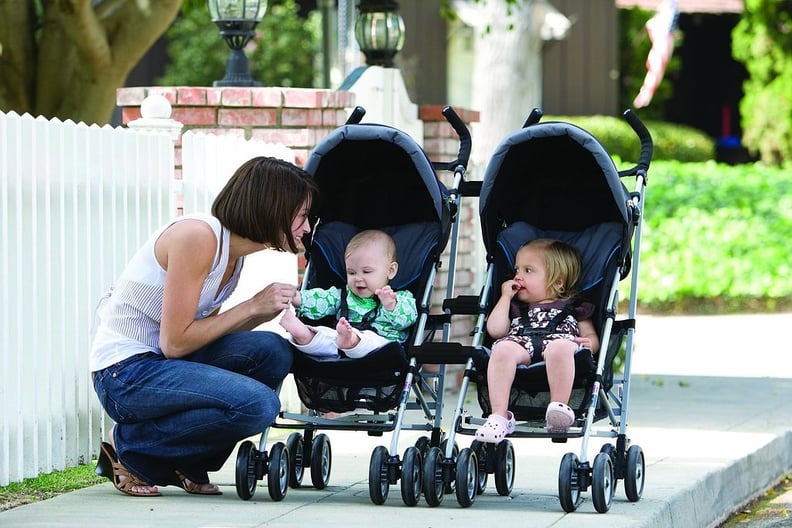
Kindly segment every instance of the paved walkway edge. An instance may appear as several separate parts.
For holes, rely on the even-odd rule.
[[[683,490],[672,496],[661,510],[644,524],[641,528],[681,528],[716,527],[727,519],[731,513],[754,498],[758,497],[792,470],[792,430],[778,436],[756,451],[736,461],[725,468],[713,471],[697,482],[693,482],[694,487]]]

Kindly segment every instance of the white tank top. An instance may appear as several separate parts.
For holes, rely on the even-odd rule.
[[[155,258],[154,246],[163,231],[175,223],[188,219],[199,219],[210,225],[218,242],[213,265],[202,287],[195,319],[205,318],[215,311],[232,293],[238,282],[244,259],[240,258],[236,264],[232,276],[221,292],[217,291],[228,263],[230,232],[220,224],[218,219],[209,215],[186,215],[175,219],[155,232],[135,254],[110,290],[101,300],[97,310],[98,324],[92,346],[89,362],[90,372],[98,371],[134,355],[147,352],[163,353],[159,347],[160,325],[166,272]]]

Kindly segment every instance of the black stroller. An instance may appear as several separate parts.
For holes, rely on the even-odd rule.
[[[237,492],[243,500],[252,497],[257,480],[267,473],[270,496],[279,501],[286,494],[286,486],[299,487],[307,468],[314,488],[323,489],[328,485],[332,461],[330,438],[319,430],[365,431],[373,437],[392,431],[390,449],[379,445],[372,453],[369,471],[369,495],[375,504],[384,504],[390,487],[400,479],[403,502],[415,506],[421,493],[422,455],[429,445],[439,445],[444,439],[441,414],[445,368],[442,364],[437,372],[427,372],[422,365],[437,360],[412,353],[412,347],[433,336],[445,324],[442,316],[430,315],[431,295],[441,256],[456,229],[459,192],[470,151],[470,135],[465,125],[449,106],[442,112],[460,137],[459,158],[449,163],[432,162],[412,138],[400,130],[384,125],[360,123],[365,111],[358,106],[347,121],[318,144],[304,166],[320,187],[321,201],[309,214],[313,228],[312,239],[305,241],[306,267],[301,289],[344,287],[346,280],[344,253],[347,242],[363,229],[382,229],[394,239],[399,257],[398,273],[390,283],[394,290],[410,290],[416,299],[419,317],[406,344],[392,343],[359,359],[330,359],[306,355],[296,351],[292,373],[306,414],[282,412],[272,427],[303,430],[289,434],[285,444],[276,442],[268,456],[265,450],[267,431],[262,435],[260,451],[249,441],[241,446],[237,458]],[[397,448],[401,429],[427,431],[430,436],[423,436],[400,457]],[[449,190],[438,178],[435,170],[453,171],[455,185]],[[304,320],[308,324],[336,327],[335,316],[318,321]],[[407,410],[419,412],[423,419],[411,424],[404,418]],[[456,238],[451,241],[451,258],[456,252]]]
[[[644,488],[644,456],[640,446],[631,445],[626,433],[630,375],[630,361],[637,303],[637,285],[642,212],[647,173],[652,153],[651,136],[637,116],[628,110],[624,115],[642,143],[639,164],[628,170],[618,171],[611,157],[593,136],[575,125],[562,122],[540,122],[541,112],[536,108],[521,129],[503,140],[488,164],[480,195],[480,220],[487,253],[487,278],[478,300],[478,320],[472,346],[460,348],[468,357],[450,440],[458,433],[472,435],[483,421],[464,412],[465,394],[471,381],[477,388],[478,402],[485,418],[491,411],[486,375],[491,341],[485,330],[485,318],[498,299],[502,282],[513,277],[515,253],[523,243],[536,238],[556,238],[575,246],[582,256],[583,270],[578,286],[584,298],[595,306],[593,321],[602,345],[594,360],[588,351],[579,351],[575,357],[575,377],[570,404],[575,413],[575,423],[566,434],[549,433],[545,428],[544,413],[550,400],[544,361],[518,368],[509,396],[509,408],[518,423],[510,438],[550,438],[554,442],[565,442],[570,438],[582,438],[581,454],[567,453],[560,462],[558,495],[563,509],[570,513],[578,507],[582,493],[591,485],[594,507],[600,514],[609,510],[618,479],[623,479],[628,501],[639,501]],[[514,449],[508,437],[496,445],[475,440],[454,459],[437,452],[426,455],[424,480],[435,478],[434,486],[425,482],[426,501],[431,505],[438,505],[449,480],[456,480],[456,496],[461,506],[470,506],[477,495],[485,491],[488,474],[494,474],[497,492],[502,496],[511,494],[515,469]],[[632,272],[627,318],[617,320],[619,283]],[[615,445],[606,442],[591,464],[586,456],[591,435],[615,440]],[[628,192],[620,178],[635,175],[635,192]],[[613,371],[617,356],[623,359],[623,377]],[[608,418],[605,429],[594,430],[593,423]]]

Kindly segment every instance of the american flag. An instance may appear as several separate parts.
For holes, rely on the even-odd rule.
[[[646,107],[651,101],[656,89],[663,77],[666,66],[673,52],[674,44],[674,31],[676,27],[678,16],[678,9],[677,0],[662,0],[657,9],[656,14],[645,24],[652,44],[646,63],[647,71],[643,84],[633,103],[636,108]]]

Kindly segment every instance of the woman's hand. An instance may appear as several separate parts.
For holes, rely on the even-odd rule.
[[[257,318],[262,318],[267,321],[272,319],[286,309],[290,307],[293,301],[298,295],[297,286],[284,283],[272,283],[267,286],[255,294],[250,300],[254,313]]]

